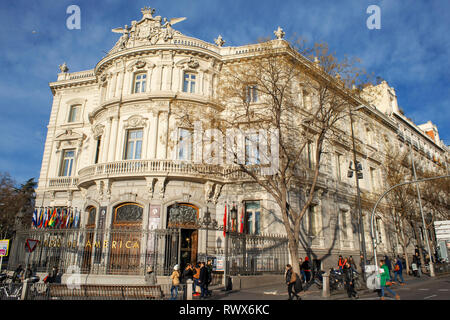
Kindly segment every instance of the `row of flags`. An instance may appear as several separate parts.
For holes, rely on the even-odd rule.
[[[32,218],[32,227],[38,229],[51,228],[56,229],[60,229],[79,228],[80,220],[80,216],[81,212],[76,207],[75,209],[69,208],[55,208],[48,207],[44,208],[35,208]]]
[[[244,232],[244,228],[245,214],[244,206],[242,206],[241,211],[241,213],[239,221],[239,233],[243,233]],[[225,209],[223,221],[223,234],[224,238],[226,236],[227,226],[227,221],[228,223],[227,216],[227,204],[225,204]],[[235,227],[234,222],[232,219],[231,224],[230,232],[231,231],[235,231],[236,229],[236,225]]]

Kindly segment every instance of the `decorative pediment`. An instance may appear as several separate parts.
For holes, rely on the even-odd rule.
[[[95,140],[96,139],[97,139],[104,134],[104,130],[105,126],[100,124],[96,124],[98,125],[92,127],[91,129]]]
[[[190,58],[183,59],[176,63],[176,66],[185,69],[197,69],[200,65],[201,64],[197,60],[192,57],[188,57]]]
[[[58,151],[62,146],[63,148],[70,147],[81,147],[83,142],[86,138],[86,135],[82,133],[79,133],[69,129],[70,130],[66,130],[55,137],[57,138],[53,139],[55,140],[57,149]]]
[[[127,65],[127,71],[131,72],[136,71],[143,70],[147,70],[155,67],[155,64],[152,63],[143,59],[139,59],[132,62]]]
[[[125,129],[134,128],[145,127],[148,119],[140,115],[134,115],[125,120],[124,123],[124,127]]]

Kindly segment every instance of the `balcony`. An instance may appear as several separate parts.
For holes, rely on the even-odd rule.
[[[86,186],[94,183],[94,180],[112,178],[117,179],[121,179],[150,176],[157,177],[174,177],[182,179],[189,178],[195,180],[202,180],[206,179],[224,183],[231,181],[237,181],[248,180],[244,173],[236,171],[236,169],[222,166],[202,164],[195,164],[190,162],[186,162],[167,160],[124,160],[97,164],[81,169],[78,174],[78,186]]]
[[[58,177],[56,178],[52,178],[48,180],[48,187],[49,189],[62,190],[68,190],[77,189],[77,185],[79,180],[78,178],[68,177]]]

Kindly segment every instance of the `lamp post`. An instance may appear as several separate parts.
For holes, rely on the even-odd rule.
[[[353,161],[355,165],[355,169],[352,169],[352,164],[350,161],[348,176],[350,179],[353,175],[353,171],[356,173],[355,176],[357,195],[357,204],[359,216],[359,230],[360,248],[362,251],[363,259],[362,266],[363,270],[362,271],[363,278],[365,281],[365,267],[367,259],[365,242],[364,225],[362,216],[361,201],[359,183],[359,179],[363,179],[362,169],[362,165],[356,159],[356,149],[354,133],[353,124],[352,110],[350,109],[349,113],[350,113],[351,129],[353,152]],[[362,105],[353,110],[356,111],[366,106]]]

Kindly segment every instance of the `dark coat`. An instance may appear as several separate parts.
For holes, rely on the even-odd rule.
[[[344,281],[348,283],[354,281],[354,274],[352,268],[348,268],[345,266],[344,265],[343,271],[344,277]]]
[[[208,282],[208,271],[206,267],[202,267],[201,269],[200,267],[200,271],[199,282],[202,284],[207,284]]]

